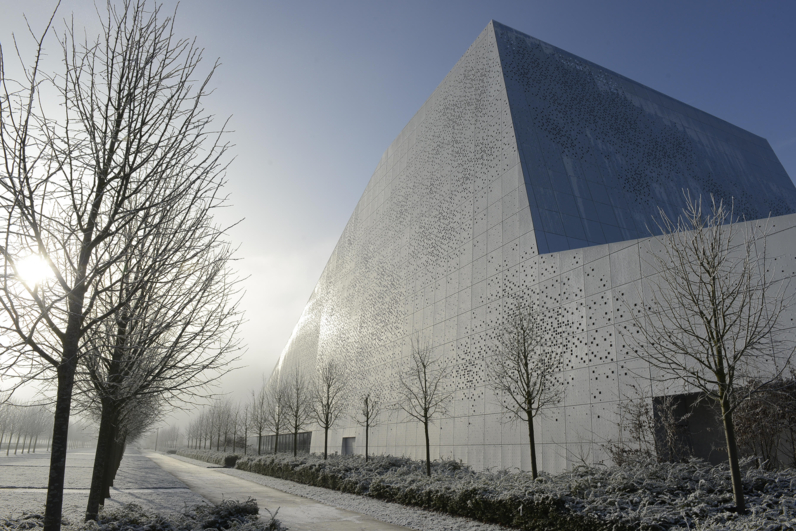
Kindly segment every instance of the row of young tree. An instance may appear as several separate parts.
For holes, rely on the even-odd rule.
[[[227,399],[218,399],[209,407],[204,409],[197,418],[189,423],[186,432],[186,442],[188,447],[196,449],[215,449],[219,451],[226,451],[229,447],[233,453],[241,447],[245,455],[248,451],[247,444],[249,429],[254,429],[256,425],[251,403],[239,404]]]
[[[35,453],[39,442],[39,438],[47,438],[47,451],[49,451],[49,430],[51,426],[52,415],[47,409],[39,405],[18,403],[8,400],[0,403],[0,452],[5,442],[6,451],[5,455],[9,455],[12,447],[15,456],[20,449],[23,454],[27,449],[27,453]]]
[[[118,8],[109,4],[98,39],[89,41],[68,22],[59,36],[62,70],[47,70],[42,59],[49,28],[35,39],[35,58],[22,66],[19,82],[6,78],[6,63],[0,59],[1,236],[0,329],[4,337],[2,360],[4,380],[49,378],[55,388],[52,451],[44,529],[59,530],[70,414],[75,403],[98,418],[100,430],[86,518],[94,519],[125,444],[155,420],[162,406],[192,393],[198,395],[238,347],[234,333],[240,321],[235,280],[230,271],[231,248],[210,214],[224,204],[225,136],[202,107],[215,66],[202,78],[198,69],[203,54],[192,42],[174,37],[173,20],[142,1],[123,0]],[[789,358],[791,348],[779,339],[780,318],[792,300],[785,283],[777,283],[754,224],[739,239],[731,210],[720,204],[707,216],[693,201],[679,222],[662,218],[660,246],[653,250],[650,263],[657,271],[640,313],[633,312],[639,353],[665,377],[685,382],[715,401],[721,411],[737,509],[744,512],[733,412],[773,380],[761,376],[772,357]],[[553,373],[560,364],[560,351],[543,341],[548,327],[544,307],[521,299],[506,311],[508,322],[517,321],[495,353],[499,361],[505,346],[506,361],[488,365],[495,388],[506,395],[506,407],[528,424],[533,470],[536,474],[532,418],[544,407],[561,399]],[[263,391],[269,412],[261,416],[273,434],[293,433],[295,451],[298,434],[314,420],[326,433],[345,412],[343,393],[336,391],[346,371],[329,361],[311,375],[288,369]],[[407,366],[398,379],[400,399],[391,404],[425,425],[427,468],[430,472],[428,425],[445,410],[451,395],[447,365],[416,339]],[[366,411],[380,403],[374,393],[362,396],[360,421],[368,423]],[[44,266],[46,277],[30,278],[31,258]],[[44,104],[54,94],[59,105]]]
[[[649,240],[645,265],[650,270],[636,294],[630,294],[621,302],[631,318],[619,331],[633,351],[653,369],[653,386],[699,393],[700,398],[714,403],[724,434],[736,509],[746,512],[739,465],[739,448],[761,454],[771,464],[782,440],[794,441],[793,381],[782,378],[794,355],[793,331],[785,316],[793,307],[793,293],[787,276],[778,277],[767,249],[767,222],[742,223],[727,204],[715,200],[703,210],[701,199],[694,200],[685,192],[686,207],[678,220],[672,220],[661,210],[658,228],[661,236]],[[342,364],[332,360],[318,362],[316,370],[283,369],[254,396],[248,409],[251,433],[293,434],[295,455],[298,432],[314,423],[324,431],[324,458],[328,452],[328,431],[347,413],[365,427],[366,447],[370,428],[379,423],[379,412],[400,410],[424,426],[427,472],[430,476],[429,424],[446,412],[452,393],[449,365],[418,338],[413,338],[406,366],[399,372],[397,399],[390,403],[382,402],[374,389],[354,399],[346,394],[351,377]],[[562,333],[556,310],[532,296],[508,298],[503,321],[494,328],[493,351],[486,364],[487,381],[498,396],[510,420],[527,423],[532,474],[537,477],[534,419],[547,407],[560,403],[564,396],[563,353],[568,349],[567,332]],[[645,435],[641,424],[621,426],[623,430],[638,433],[633,450],[638,451],[644,437],[655,446],[658,457],[673,456],[679,418],[675,418],[672,401],[663,399],[659,423],[668,424],[663,443],[655,439],[656,423],[649,416]],[[638,416],[651,415],[649,400],[640,402]],[[765,436],[754,423],[769,418]],[[359,404],[353,414],[346,407],[351,402]],[[631,400],[624,407],[634,407]]]
[[[99,430],[86,518],[96,520],[127,443],[142,434],[169,406],[207,394],[207,385],[224,372],[239,346],[235,333],[241,321],[238,282],[231,267],[234,250],[227,241],[226,228],[215,224],[212,214],[227,202],[223,194],[228,146],[224,125],[219,127],[203,107],[217,63],[201,73],[202,52],[193,41],[174,35],[174,18],[146,0],[108,1],[104,14],[98,9],[99,35],[95,38],[68,19],[55,37],[57,65],[45,61],[55,13],[41,34],[32,34],[36,53],[26,62],[17,48],[19,78],[7,78],[6,48],[0,48],[0,333],[3,337],[0,367],[3,384],[45,380],[54,389],[51,453],[44,530],[60,530],[70,416],[76,408],[98,422]]]
[[[323,360],[314,370],[300,365],[280,372],[253,393],[248,403],[236,406],[227,400],[218,400],[190,423],[187,431],[189,444],[193,448],[225,450],[239,446],[245,451],[249,433],[257,438],[257,453],[278,452],[279,435],[292,434],[292,452],[297,455],[299,434],[314,424],[324,432],[323,457],[328,458],[328,433],[342,418],[350,418],[365,429],[365,460],[369,459],[369,432],[382,421],[382,415],[400,411],[423,426],[424,434],[426,474],[431,475],[431,441],[429,429],[435,420],[447,413],[454,391],[450,364],[434,355],[431,345],[417,336],[410,340],[410,354],[404,369],[398,373],[396,400],[386,402],[376,389],[367,389],[354,396],[350,392],[353,376],[343,361],[332,359]],[[533,476],[538,474],[535,453],[533,420],[544,407],[558,403],[563,397],[563,381],[558,377],[562,367],[562,349],[549,346],[545,321],[535,307],[521,300],[517,300],[507,310],[508,317],[497,333],[498,354],[488,368],[490,381],[496,392],[505,394],[509,399],[503,403],[511,419],[526,422],[529,427]],[[273,436],[273,448],[263,448],[263,435]]]
[[[188,426],[186,434],[190,448],[223,450],[241,448],[246,454],[249,435],[257,437],[257,455],[270,451],[277,452],[279,435],[293,434],[293,455],[298,453],[298,435],[314,421],[323,428],[327,436],[324,449],[324,457],[328,456],[328,432],[346,412],[349,374],[338,361],[329,361],[321,366],[316,375],[308,376],[309,371],[297,369],[284,376],[280,383],[264,383],[257,392],[252,392],[250,400],[241,404],[225,399],[216,400],[209,408],[205,408]],[[381,403],[367,396],[370,414],[365,421],[373,423],[381,407]],[[264,448],[263,441],[264,435],[274,435],[274,448]]]

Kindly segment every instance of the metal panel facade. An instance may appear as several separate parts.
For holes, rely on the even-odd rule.
[[[370,388],[384,400],[396,398],[396,375],[408,361],[410,338],[420,334],[454,368],[448,386],[456,393],[448,415],[434,423],[431,457],[455,457],[475,467],[530,467],[523,425],[505,423],[495,396],[485,385],[485,366],[491,354],[491,330],[500,319],[505,296],[517,290],[535,294],[556,317],[558,335],[572,339],[561,376],[568,384],[566,400],[538,420],[538,452],[541,468],[554,473],[581,460],[603,460],[600,445],[618,434],[617,402],[642,373],[649,371],[617,334],[632,308],[621,302],[639,292],[643,269],[644,236],[657,207],[674,216],[683,205],[681,190],[735,200],[736,210],[750,219],[796,213],[796,190],[766,140],[500,24],[491,22],[384,154],[339,241],[285,349],[273,377],[298,365],[309,372],[330,356],[344,361],[355,375],[353,393]],[[424,457],[422,427],[397,413],[385,415],[370,436],[370,452]],[[796,215],[776,218],[784,260],[794,270]],[[353,421],[345,420],[330,435],[330,447],[340,446],[343,437],[356,437],[356,452],[364,451],[364,433]],[[316,430],[312,450],[322,450],[322,433]]]

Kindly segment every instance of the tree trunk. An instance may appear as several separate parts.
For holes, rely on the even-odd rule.
[[[293,454],[295,458],[297,455],[297,441],[298,431],[296,430],[294,431],[293,444]]]
[[[6,456],[8,456],[10,451],[11,443],[11,442],[13,438],[13,427],[12,430],[10,432],[8,441],[7,446]]]
[[[99,506],[103,504],[103,499],[104,492],[103,485],[112,449],[115,421],[111,405],[106,403],[102,403],[101,417],[91,483],[85,518],[85,522],[90,520],[97,521]]]
[[[112,440],[108,457],[108,461],[105,468],[101,483],[101,489],[102,505],[104,505],[104,501],[110,498],[111,477],[112,477],[113,464],[116,460],[117,444],[115,440]],[[113,438],[115,439],[115,429]]]
[[[730,404],[725,393],[720,400],[728,457],[730,464],[731,478],[733,489],[733,494],[738,514],[746,514],[744,495],[742,484],[734,426],[731,413],[729,412]]]
[[[37,446],[38,440],[38,435],[36,435],[33,445],[33,453],[36,453]]]
[[[118,443],[117,449],[118,449],[110,478],[110,482],[109,485],[113,487],[115,479],[126,449],[126,435],[124,435]]]
[[[17,455],[20,439],[22,434],[18,433],[15,445],[15,450],[14,455]],[[24,450],[24,445],[23,448]]]
[[[328,424],[324,429],[324,460],[327,460],[328,454]]]
[[[366,420],[365,431],[365,454],[366,462],[367,464],[369,458],[368,455],[369,430],[369,424]]]
[[[262,431],[258,432],[258,456],[261,455],[262,437]]]
[[[276,455],[278,451],[278,444],[279,432],[278,428],[275,432],[274,447],[274,455]]]
[[[430,443],[428,426],[429,422],[428,418],[426,418],[424,424],[425,433],[426,453],[426,472],[427,476],[431,477],[430,454]]]
[[[77,338],[73,340],[74,349],[64,347],[65,359],[57,368],[58,385],[53,423],[52,442],[52,447],[44,522],[44,531],[60,531],[63,500],[63,494],[68,440],[69,420],[71,409],[71,403],[77,354]]]
[[[792,460],[792,467],[796,467],[796,434],[792,426],[789,428],[790,434],[791,446],[793,462]]]
[[[535,437],[533,425],[533,419],[531,415],[526,412],[529,432],[529,442],[531,462],[532,472],[532,478],[536,479],[538,475],[537,464],[535,450]]]

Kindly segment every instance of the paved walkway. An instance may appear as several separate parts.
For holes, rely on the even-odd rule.
[[[250,497],[256,499],[259,505],[273,511],[279,508],[278,519],[292,531],[317,531],[321,529],[331,531],[392,531],[405,530],[409,528],[383,522],[361,514],[333,507],[302,497],[289,494],[236,477],[225,474],[215,465],[199,465],[172,458],[166,455],[146,452],[145,455],[189,487],[195,493],[215,503],[228,499],[244,500]]]

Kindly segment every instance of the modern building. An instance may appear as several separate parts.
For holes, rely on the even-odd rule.
[[[436,355],[454,366],[449,385],[456,390],[448,414],[433,424],[432,457],[455,457],[475,467],[530,468],[524,426],[506,422],[484,378],[491,348],[490,330],[500,318],[507,296],[519,291],[536,293],[546,306],[557,309],[559,333],[571,340],[561,377],[568,383],[564,402],[545,411],[536,424],[540,468],[554,473],[581,461],[605,461],[603,444],[619,437],[618,404],[641,386],[650,389],[649,368],[623,340],[618,330],[629,320],[627,301],[640,292],[641,280],[648,273],[643,256],[658,207],[675,219],[684,205],[683,192],[735,202],[735,212],[751,220],[771,217],[770,248],[783,253],[782,268],[796,271],[796,189],[766,140],[592,63],[493,21],[481,34],[385,152],[348,223],[281,356],[274,378],[299,365],[309,370],[330,357],[343,361],[355,375],[352,392],[370,389],[387,401],[396,396],[396,376],[408,361],[411,337],[420,336],[432,344]],[[424,457],[423,426],[396,413],[382,418],[369,437],[371,452]],[[364,448],[363,428],[346,418],[330,433],[330,450],[361,453]],[[311,439],[312,452],[323,450],[323,433],[316,428]]]

